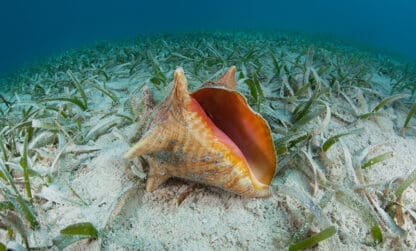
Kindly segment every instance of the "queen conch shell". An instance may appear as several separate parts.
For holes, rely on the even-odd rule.
[[[271,194],[270,184],[275,174],[277,162],[276,155],[270,129],[266,121],[249,107],[244,97],[235,90],[235,67],[233,66],[217,81],[204,83],[201,88],[192,93],[188,93],[187,86],[187,81],[182,68],[178,68],[174,73],[174,85],[170,94],[158,107],[147,130],[139,141],[125,154],[125,158],[143,157],[148,161],[149,169],[146,190],[151,192],[171,177],[177,177],[214,186],[248,197],[265,197]]]

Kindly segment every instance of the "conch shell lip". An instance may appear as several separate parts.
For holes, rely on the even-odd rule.
[[[244,155],[247,160],[250,171],[259,182],[265,184],[269,184],[275,175],[276,169],[276,159],[275,150],[268,123],[256,112],[247,104],[246,98],[239,93],[217,84],[214,82],[207,82],[209,83],[189,95],[198,102],[216,126],[222,131],[234,142]]]

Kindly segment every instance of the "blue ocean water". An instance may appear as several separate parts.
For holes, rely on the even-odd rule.
[[[124,39],[143,33],[213,30],[263,30],[274,29],[317,34],[326,34],[384,49],[397,53],[412,60],[416,60],[416,2],[412,0],[354,0],[344,1],[322,0],[294,0],[290,1],[272,0],[227,0],[196,1],[192,0],[156,1],[121,0],[117,1],[91,0],[87,1],[75,0],[49,0],[35,1],[16,0],[12,1],[0,1],[0,76],[40,59],[69,49],[87,45],[101,40]]]

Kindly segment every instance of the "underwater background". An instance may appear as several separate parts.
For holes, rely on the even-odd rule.
[[[304,250],[416,250],[416,29],[416,1],[395,0],[310,1],[218,1],[78,1],[17,1],[0,2],[0,250]],[[244,165],[229,164],[229,159],[235,159]]]
[[[17,1],[1,1],[0,6],[0,75],[13,71],[26,64],[30,64],[39,59],[69,49],[91,44],[98,41],[131,38],[143,33],[220,30],[270,30],[274,29],[332,36],[361,44],[385,49],[412,60],[416,59],[416,2],[409,0],[356,0],[346,1],[312,0],[276,1],[271,0],[245,1],[238,0],[223,1],[219,0],[205,1],[180,0],[174,1],[136,1],[132,0],[110,1],[53,0],[33,1],[15,0]]]

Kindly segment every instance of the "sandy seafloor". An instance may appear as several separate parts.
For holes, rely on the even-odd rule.
[[[379,216],[384,242],[373,246],[369,225],[358,212],[338,199],[337,191],[321,186],[314,191],[313,180],[308,180],[307,175],[297,169],[285,168],[280,162],[285,156],[279,156],[278,173],[272,183],[273,194],[268,198],[243,198],[220,189],[176,179],[172,179],[155,191],[150,193],[145,191],[145,179],[132,173],[131,166],[138,163],[121,158],[129,146],[128,140],[135,132],[136,127],[133,123],[105,130],[95,140],[91,140],[84,146],[69,146],[57,163],[53,163],[59,151],[54,143],[39,147],[46,153],[34,163],[33,169],[42,172],[49,172],[53,165],[53,182],[47,185],[34,178],[34,192],[41,201],[34,204],[41,226],[37,231],[29,230],[30,244],[34,247],[50,247],[52,240],[64,226],[79,222],[90,222],[101,232],[98,240],[83,240],[68,246],[69,250],[285,250],[292,241],[305,228],[318,232],[329,226],[335,226],[338,231],[335,235],[312,248],[315,250],[416,250],[416,220],[406,213],[402,236],[388,228],[389,224]],[[333,116],[327,127],[315,141],[326,139],[335,134],[356,128],[363,128],[361,134],[344,137],[327,152],[329,164],[321,170],[327,180],[355,191],[363,188],[382,207],[384,187],[397,177],[405,177],[416,168],[416,137],[413,129],[408,130],[406,137],[402,136],[399,131],[408,111],[406,106],[394,103],[383,108],[383,116],[358,121],[350,126]],[[364,184],[354,184],[350,179],[356,175],[350,166],[360,150],[374,145],[369,155],[374,156],[386,152],[392,152],[394,156],[361,172]],[[107,120],[101,116],[114,107],[108,98],[95,90],[86,89],[91,101],[89,118],[83,126],[90,128]],[[117,94],[123,102],[129,98],[129,93],[148,80],[148,74],[133,79],[117,76],[106,82],[106,87],[124,91]],[[381,101],[365,92],[357,89],[349,93],[359,113],[368,112]],[[411,209],[416,209],[416,184],[412,184],[403,195],[402,204]],[[388,89],[392,79],[375,71],[372,78],[373,85]],[[342,96],[331,98],[331,111],[341,113],[343,107],[350,106]],[[374,208],[357,192],[357,197],[375,213]],[[272,93],[273,85],[263,85],[266,96]],[[282,105],[276,110],[277,114],[294,107]],[[6,243],[6,232],[0,229],[0,240]],[[323,208],[314,208],[323,198],[326,202]],[[311,172],[308,162],[304,161],[301,167]],[[167,94],[171,84],[164,90],[160,91],[162,97]],[[188,194],[178,206],[178,199],[184,193]],[[20,95],[21,100],[30,100],[30,95]],[[16,93],[7,93],[6,97],[12,98]],[[199,82],[190,77],[195,87]],[[317,161],[320,157],[314,152],[313,156]],[[239,83],[239,89],[246,88]],[[76,197],[69,187],[77,193]],[[185,67],[185,73],[191,71]],[[173,69],[167,69],[170,75]],[[312,204],[305,205],[306,200]]]

